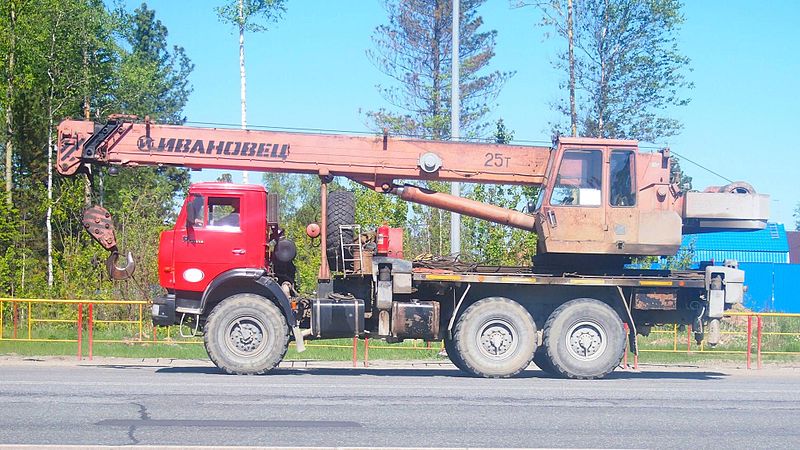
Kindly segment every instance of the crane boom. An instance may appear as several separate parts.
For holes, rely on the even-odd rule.
[[[192,127],[128,122],[114,119],[97,128],[93,122],[66,120],[59,125],[58,170],[62,175],[73,175],[86,163],[132,166],[145,165],[167,165],[198,169],[226,169],[342,176],[380,186],[395,179],[453,181],[505,184],[541,184],[544,178],[551,147],[504,145],[463,142],[451,142],[398,138],[386,135],[362,136]]]

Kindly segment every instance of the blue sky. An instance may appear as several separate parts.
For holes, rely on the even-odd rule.
[[[731,179],[749,181],[759,192],[771,194],[772,220],[793,225],[792,211],[800,200],[800,146],[792,139],[797,132],[800,72],[800,2],[785,0],[758,2],[739,0],[687,1],[684,10],[686,21],[679,36],[681,50],[692,59],[689,79],[695,83],[689,106],[674,109],[670,114],[684,122],[683,133],[665,142],[672,150]],[[246,35],[248,123],[255,125],[367,131],[364,112],[386,106],[374,86],[390,82],[366,57],[374,28],[387,19],[380,0],[305,1],[289,1],[287,15],[268,32]],[[550,64],[559,42],[545,40],[543,30],[535,25],[539,16],[534,8],[511,9],[507,0],[489,0],[481,10],[486,28],[499,30],[493,69],[517,72],[500,94],[489,120],[503,119],[519,140],[550,141],[548,124],[558,117],[547,105],[559,97],[558,84],[561,76]],[[169,29],[169,43],[183,45],[196,67],[191,79],[194,89],[185,113],[190,121],[238,124],[240,120],[238,54],[238,38],[231,28],[217,21],[213,8],[222,1],[152,1],[146,2]],[[726,184],[724,180],[686,161],[681,167],[694,178],[694,188]],[[141,2],[128,0],[130,10]],[[197,178],[214,178],[214,174],[204,173]]]

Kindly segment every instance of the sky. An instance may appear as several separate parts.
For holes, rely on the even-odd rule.
[[[696,86],[686,94],[692,99],[688,106],[671,109],[669,115],[684,122],[682,133],[658,144],[727,178],[750,182],[758,192],[771,195],[771,220],[794,228],[793,210],[800,200],[800,146],[791,139],[798,131],[800,64],[800,2],[789,0],[754,1],[738,0],[691,0],[684,7],[685,22],[679,34],[679,49],[691,59],[689,78]],[[365,112],[387,106],[375,86],[391,82],[366,56],[375,27],[387,21],[381,0],[289,1],[286,15],[267,32],[246,34],[247,120],[251,125],[369,132]],[[511,8],[508,0],[488,0],[480,10],[486,29],[498,30],[496,53],[491,69],[515,72],[498,97],[487,120],[502,118],[517,140],[550,142],[549,124],[559,118],[549,105],[561,96],[558,85],[563,76],[551,66],[560,42],[545,37],[536,8]],[[190,78],[194,89],[184,113],[189,121],[240,124],[240,95],[237,32],[217,20],[213,8],[223,1],[150,0],[146,3],[169,30],[169,43],[183,46],[196,67]],[[693,178],[694,189],[727,184],[725,180],[690,162],[682,161],[681,168]],[[218,174],[209,170],[192,176],[197,180],[215,179]],[[131,11],[142,1],[126,0]],[[259,180],[251,174],[250,182]]]

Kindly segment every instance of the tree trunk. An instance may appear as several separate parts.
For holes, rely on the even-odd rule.
[[[246,85],[245,62],[244,43],[245,21],[243,6],[243,0],[239,0],[238,4],[239,18],[239,49],[241,90],[240,88],[241,102],[241,125],[242,129],[247,129],[246,110]],[[247,171],[242,171],[243,183],[248,183],[248,175]]]
[[[47,103],[48,115],[47,169],[47,203],[46,220],[47,242],[47,279],[48,287],[52,288],[54,283],[53,268],[53,236],[52,223],[53,201],[53,156],[56,145],[54,141],[54,130],[56,126],[54,118],[55,112],[54,104],[55,98],[55,79],[54,70],[56,62],[56,50],[57,44],[56,33],[60,25],[61,14],[57,14],[51,32],[51,44],[48,61],[51,66],[48,69],[49,86]],[[87,55],[84,51],[84,59]]]
[[[49,128],[48,134],[47,155],[47,201],[48,203],[46,215],[47,245],[47,279],[48,287],[52,287],[54,282],[53,275],[53,239],[52,220],[53,204],[53,172],[52,174],[53,164],[52,157],[55,145],[53,141],[53,129],[55,125],[53,120],[52,105],[52,91],[51,89]]]
[[[90,101],[89,60],[88,37],[84,33],[83,40],[83,63],[84,91],[84,98],[83,111],[85,120],[90,120],[91,116]],[[91,199],[92,189],[90,177],[87,175],[84,180],[84,203],[86,208],[91,207]],[[88,170],[92,170],[91,166]]]
[[[568,46],[569,81],[569,92],[570,112],[571,130],[572,136],[577,136],[577,118],[575,94],[575,72],[574,49],[573,18],[573,0],[567,0],[567,24]]]
[[[599,45],[600,75],[597,110],[598,115],[597,136],[595,137],[605,138],[604,126],[605,126],[604,119],[606,110],[607,90],[607,76],[606,72],[607,62],[607,53],[606,44],[608,21],[608,9],[609,7],[608,0],[604,2],[602,29]]]
[[[90,106],[89,83],[89,63],[88,50],[86,45],[87,39],[84,35],[83,60],[83,66],[84,84],[83,88],[84,92],[83,111],[84,119],[89,121],[90,117]]]
[[[9,34],[9,49],[7,67],[6,115],[5,116],[6,133],[5,156],[5,179],[6,201],[9,206],[13,206],[12,199],[12,193],[13,181],[12,177],[13,149],[13,103],[16,42],[16,2],[12,0],[9,5],[10,11]]]

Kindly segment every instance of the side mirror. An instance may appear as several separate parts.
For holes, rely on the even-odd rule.
[[[186,227],[187,230],[194,227],[197,220],[202,221],[203,219],[202,209],[204,205],[203,196],[195,195],[191,201],[187,204]]]
[[[533,201],[528,201],[526,207],[526,212],[529,214],[533,214],[535,210],[536,206],[535,202]]]

